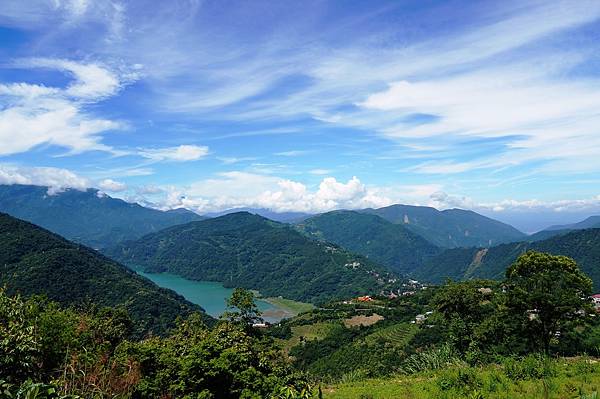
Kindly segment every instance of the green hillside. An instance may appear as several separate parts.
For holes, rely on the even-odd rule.
[[[537,241],[544,240],[551,237],[560,235],[564,235],[572,231],[585,229],[600,228],[600,216],[591,216],[580,222],[571,224],[563,225],[555,225],[534,234],[529,237],[529,241]]]
[[[378,216],[351,211],[334,211],[312,217],[297,225],[298,229],[310,237],[335,243],[349,250],[365,256],[388,267],[393,270],[402,273],[408,273],[423,263],[424,259],[441,252],[439,248],[400,224],[394,224]]]
[[[395,277],[371,261],[348,252],[334,245],[310,240],[289,225],[272,221],[246,212],[240,212],[206,220],[173,227],[146,236],[139,240],[125,243],[110,250],[106,253],[132,267],[139,267],[148,272],[171,272],[189,279],[219,281],[230,287],[241,287],[259,290],[265,296],[283,296],[291,299],[315,303],[334,298],[341,298],[377,292],[392,286]]]
[[[427,261],[424,266],[413,273],[415,277],[426,281],[441,282],[446,278],[459,279],[482,278],[499,279],[504,277],[505,270],[521,254],[529,250],[533,250],[571,257],[576,260],[583,272],[590,276],[594,282],[595,289],[600,291],[600,229],[576,230],[563,235],[558,235],[542,241],[532,242],[524,242],[505,244],[487,249],[476,248],[462,249],[449,249]]]
[[[108,306],[124,305],[136,322],[136,329],[139,335],[146,332],[163,333],[174,324],[175,318],[200,310],[198,306],[191,304],[172,291],[160,288],[153,283],[115,262],[86,247],[72,243],[56,235],[29,223],[0,213],[0,286],[6,285],[9,293],[17,292],[26,296],[41,294],[64,305],[87,306],[91,305]]]
[[[413,232],[420,235],[435,245],[448,248],[463,247],[488,247],[508,242],[519,241],[525,239],[526,235],[509,225],[467,210],[455,209],[440,211],[431,207],[400,205],[394,205],[377,209],[365,209],[360,212],[377,215],[393,223],[402,225]]]
[[[126,240],[135,239],[147,234],[167,227],[205,218],[183,209],[165,212],[144,207],[104,195],[93,189],[82,191],[72,189],[49,196],[47,187],[23,185],[0,185],[0,211],[43,227],[70,240],[82,243],[94,248],[104,248]]]

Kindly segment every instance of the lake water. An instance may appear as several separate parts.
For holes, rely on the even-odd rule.
[[[171,289],[181,295],[189,301],[200,306],[205,309],[208,314],[214,317],[218,317],[227,310],[226,301],[232,293],[234,289],[225,287],[220,283],[216,282],[188,280],[180,276],[168,273],[146,273],[138,271],[139,274],[149,279],[161,287]],[[259,309],[263,314],[263,318],[267,321],[274,323],[289,315],[286,311],[262,300],[257,300],[256,303]]]

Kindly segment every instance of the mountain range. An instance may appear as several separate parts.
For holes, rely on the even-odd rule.
[[[71,189],[51,195],[46,187],[19,185],[0,185],[0,210],[39,225],[70,240],[101,249],[116,260],[148,272],[168,271],[190,279],[218,281],[226,285],[257,289],[267,296],[281,296],[315,303],[334,298],[381,291],[392,285],[388,282],[406,276],[429,282],[441,282],[444,278],[465,279],[480,277],[499,278],[510,263],[522,252],[533,249],[575,257],[596,282],[600,282],[600,273],[596,273],[595,230],[582,230],[600,227],[600,216],[591,217],[579,223],[553,226],[529,237],[508,225],[473,212],[459,209],[439,210],[429,207],[402,205],[352,211],[339,210],[316,215],[297,212],[280,212],[249,208],[245,211],[228,210],[208,218],[183,209],[164,212],[110,197],[93,188],[83,191]],[[98,254],[86,248],[92,259],[85,262],[99,263]],[[49,264],[59,261],[51,258]]]
[[[255,208],[241,207],[239,208],[234,208],[218,212],[207,213],[202,216],[212,218],[222,216],[233,213],[242,212],[246,212],[264,217],[271,220],[286,223],[297,223],[311,216],[311,214],[300,212],[278,212],[273,210],[261,208]]]
[[[122,265],[87,247],[73,243],[51,232],[25,221],[0,213],[0,286],[5,285],[9,293],[19,293],[25,296],[41,295],[67,306],[124,306],[136,322],[137,332],[140,336],[147,333],[162,334],[173,327],[177,317],[185,316],[195,311],[201,311],[200,307],[189,302],[174,292],[161,288]]]
[[[376,209],[365,209],[360,212],[376,215],[394,224],[400,224],[437,246],[447,248],[480,246],[489,247],[503,243],[524,240],[527,235],[511,226],[471,211],[459,209],[451,209],[440,211],[431,207],[403,205],[392,205],[387,207]]]
[[[376,215],[351,211],[333,211],[308,218],[297,225],[297,229],[313,239],[334,243],[382,264],[399,273],[409,273],[420,266],[425,259],[439,253],[442,249],[434,245],[421,236],[408,229],[404,224],[395,224]]]
[[[106,254],[134,268],[140,268],[147,272],[169,272],[191,279],[223,282],[225,286],[246,288],[259,290],[265,296],[281,296],[300,301],[318,303],[335,298],[345,298],[377,292],[392,287],[398,278],[383,267],[364,257],[353,254],[333,244],[311,240],[287,224],[272,221],[263,217],[245,212],[241,212],[172,227],[156,233],[149,234],[138,240],[127,242],[107,250]]]
[[[43,227],[68,239],[95,248],[102,248],[114,245],[125,240],[138,238],[171,226],[205,218],[183,208],[166,212],[145,207],[108,196],[95,189],[83,191],[72,189],[50,195],[47,187],[24,185],[0,185],[0,211]]]
[[[563,235],[575,230],[578,230],[594,228],[600,228],[600,216],[591,216],[580,222],[571,224],[563,225],[557,225],[551,226],[545,229],[530,236],[529,239],[531,241],[537,241],[546,239],[555,236],[559,235]]]
[[[496,279],[502,279],[506,269],[524,252],[532,250],[571,257],[576,261],[581,269],[593,279],[595,290],[600,290],[600,229],[586,229],[582,230],[576,230],[563,234],[554,236],[544,240],[532,242],[528,241],[504,244],[490,248],[461,248],[449,249],[427,260],[422,267],[415,270],[412,275],[416,278],[436,283],[440,283],[449,278],[456,280],[461,280],[477,278]]]

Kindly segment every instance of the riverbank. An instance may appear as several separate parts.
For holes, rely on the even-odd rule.
[[[272,312],[277,313],[281,313],[282,315],[281,319],[286,318],[293,317],[301,313],[314,309],[315,307],[313,304],[296,301],[288,299],[281,297],[265,297],[267,298],[260,297],[261,300],[270,304],[276,308],[272,310],[268,310],[264,312],[264,316],[271,317],[273,316],[266,314]]]

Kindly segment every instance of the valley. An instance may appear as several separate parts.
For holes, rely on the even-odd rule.
[[[376,0],[0,0],[0,399],[600,399],[600,0]]]
[[[166,392],[182,395],[197,391],[218,392],[223,387],[211,379],[195,384],[181,383],[181,375],[198,376],[215,375],[230,381],[229,392],[248,370],[263,370],[244,386],[252,392],[286,391],[285,397],[363,398],[428,397],[469,398],[477,394],[492,398],[526,392],[534,396],[546,387],[539,379],[552,383],[557,396],[569,391],[569,381],[576,381],[581,392],[592,392],[596,367],[571,357],[586,353],[598,356],[600,326],[596,319],[584,317],[593,304],[586,300],[600,285],[600,229],[589,228],[586,222],[540,240],[525,239],[510,228],[469,212],[451,212],[455,225],[447,228],[460,233],[451,240],[440,242],[439,223],[446,224],[448,215],[426,208],[398,206],[379,210],[326,212],[284,224],[244,210],[183,222],[141,235],[136,228],[100,252],[6,214],[0,214],[0,283],[0,313],[22,305],[37,316],[13,322],[39,334],[32,342],[64,341],[79,354],[93,348],[94,354],[74,368],[99,367],[107,359],[121,371],[115,375],[106,374],[106,390],[116,397],[131,398],[120,386],[147,398]],[[528,321],[531,305],[503,289],[531,277],[525,271],[533,265],[549,268],[536,277],[556,286],[551,293],[540,293],[554,307],[576,306],[554,315],[563,318],[560,339],[549,339],[543,351],[540,335],[513,323],[513,315],[522,313]],[[552,293],[573,284],[569,305]],[[457,246],[459,234],[476,243],[508,242],[483,246]],[[91,383],[82,375],[68,377],[82,386],[72,392],[84,392]],[[520,263],[532,262],[516,280],[511,276]],[[40,374],[59,379],[56,369],[41,369]],[[565,361],[537,356],[541,353],[566,356]],[[206,360],[198,374],[188,363]],[[79,215],[75,206],[73,220],[86,220],[88,209]],[[35,205],[52,209],[63,200]],[[581,378],[569,379],[574,370],[582,369]],[[89,333],[97,341],[85,344]],[[235,361],[231,353],[246,353]],[[128,223],[125,213],[118,223]],[[398,212],[412,212],[399,219]],[[166,370],[177,379],[162,375]],[[143,218],[157,217],[152,211]],[[124,361],[138,366],[127,368]],[[171,386],[159,382],[166,378]]]
[[[226,301],[231,296],[233,289],[224,287],[221,283],[208,281],[196,281],[186,279],[174,274],[166,273],[146,273],[139,271],[138,274],[145,277],[159,286],[176,292],[190,302],[200,306],[212,317],[219,318],[227,309]],[[285,301],[278,298],[267,298],[256,300],[258,308],[262,313],[262,317],[269,323],[277,323],[283,319],[295,316],[300,310],[310,308],[310,305],[304,304],[289,300]]]

